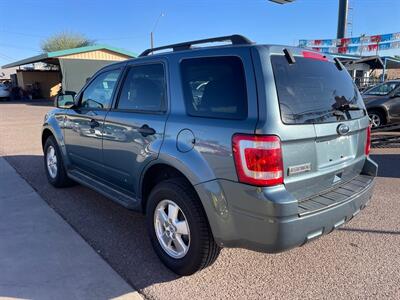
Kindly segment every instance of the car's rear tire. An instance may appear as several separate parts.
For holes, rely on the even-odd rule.
[[[211,265],[217,258],[221,249],[215,242],[207,220],[206,215],[199,199],[193,188],[185,179],[176,178],[163,181],[155,186],[151,192],[147,201],[146,218],[147,225],[151,241],[155,251],[164,264],[174,272],[180,275],[190,275],[198,271]]]
[[[58,187],[65,187],[73,185],[75,183],[67,176],[60,150],[56,141],[53,136],[49,136],[46,141],[44,147],[44,164],[45,170],[48,180],[53,186]]]
[[[386,124],[385,119],[385,118],[383,114],[380,111],[376,110],[370,110],[369,112],[368,110],[369,119],[370,117],[372,127],[375,128],[379,127]]]

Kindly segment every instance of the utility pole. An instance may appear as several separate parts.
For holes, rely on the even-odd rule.
[[[347,19],[348,9],[348,0],[339,0],[339,6],[338,19],[337,34],[337,39],[344,38],[346,34]]]
[[[346,33],[347,21],[349,5],[349,1],[347,0],[339,0],[339,8],[338,19],[337,34],[337,38],[340,39],[345,37]],[[269,0],[269,1],[280,4],[285,4],[295,1],[293,0]]]
[[[360,38],[360,57],[362,57],[363,50],[364,38],[366,35],[364,34],[362,34]]]

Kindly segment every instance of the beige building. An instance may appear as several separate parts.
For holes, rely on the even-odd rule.
[[[35,67],[28,69],[20,69],[16,71],[16,77],[17,85],[25,91],[29,93],[34,90],[37,94],[39,90],[41,97],[46,98],[54,97],[61,90],[78,92],[85,83],[87,79],[103,66],[111,63],[136,57],[135,54],[124,50],[112,47],[99,45],[82,47],[46,53],[14,62],[3,66],[4,69],[24,66],[40,63],[45,64],[46,68],[35,69]]]

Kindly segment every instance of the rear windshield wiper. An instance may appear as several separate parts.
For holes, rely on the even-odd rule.
[[[336,110],[345,111],[349,111],[362,110],[364,109],[360,107],[355,104],[349,103],[345,103],[347,104],[343,104],[337,107],[335,107]]]

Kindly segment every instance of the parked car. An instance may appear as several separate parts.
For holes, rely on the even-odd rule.
[[[400,122],[400,80],[392,80],[375,86],[363,92],[362,95],[373,127],[379,127],[383,125],[393,123]]]
[[[97,72],[76,96],[62,95],[57,99],[57,107],[45,116],[42,135],[45,169],[49,182],[59,188],[75,181],[92,188],[124,206],[144,213],[152,245],[162,261],[175,272],[182,275],[189,275],[212,264],[218,257],[221,247],[238,247],[267,252],[278,252],[302,245],[340,226],[351,219],[366,206],[372,195],[377,166],[370,158],[370,132],[369,121],[361,96],[348,73],[339,61],[324,55],[304,49],[280,46],[255,45],[243,36],[230,36],[183,43],[147,50],[138,58],[109,65]],[[193,45],[215,42],[231,41],[232,45],[201,48]]]
[[[10,89],[8,85],[3,83],[0,83],[0,99],[4,99],[8,100],[10,96]]]

